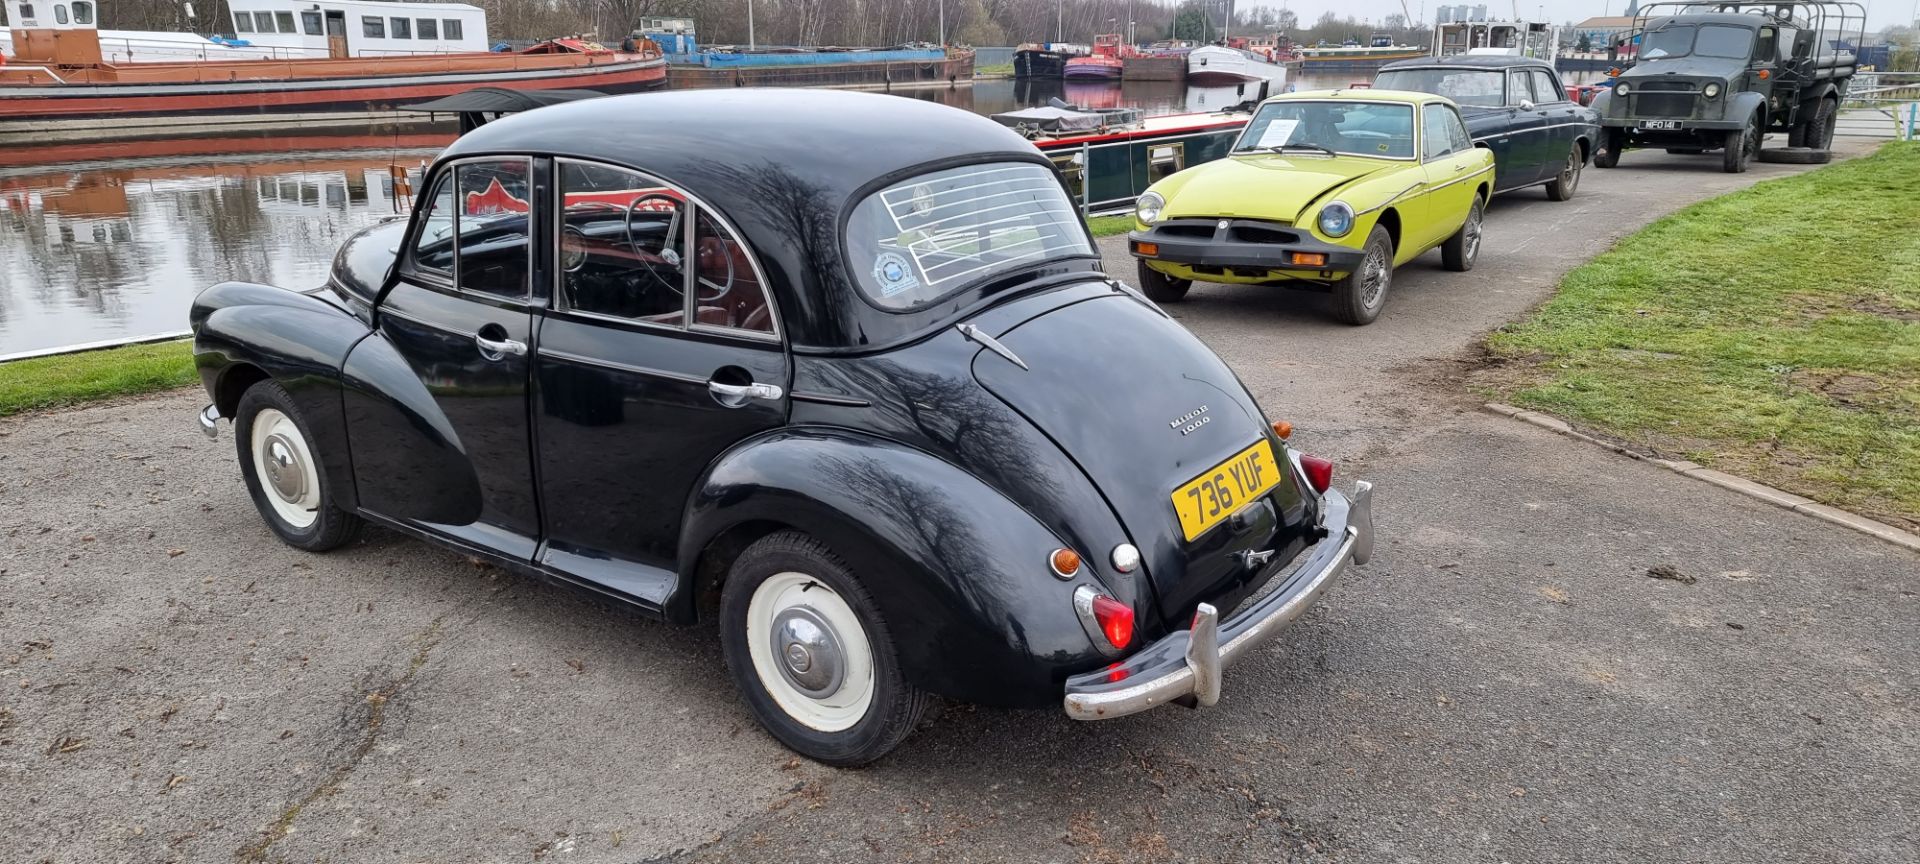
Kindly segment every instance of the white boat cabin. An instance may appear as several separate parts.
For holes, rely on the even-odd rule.
[[[460,3],[325,0],[298,2],[291,0],[228,0],[234,38],[260,48],[277,49],[281,57],[363,57],[487,51],[486,13],[477,6]]]

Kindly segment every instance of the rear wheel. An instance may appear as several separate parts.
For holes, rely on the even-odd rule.
[[[1813,123],[1809,125],[1807,145],[1812,148],[1822,150],[1830,149],[1837,127],[1837,100],[1823,97]]]
[[[1450,271],[1463,272],[1471,270],[1475,263],[1482,239],[1484,208],[1484,200],[1476,196],[1466,220],[1458,231],[1442,244],[1443,265]],[[1556,200],[1566,200],[1556,196]]]
[[[1741,173],[1747,170],[1748,161],[1758,152],[1761,134],[1759,127],[1759,117],[1756,113],[1742,129],[1728,132],[1723,145],[1723,172],[1728,173]]]
[[[1146,296],[1157,303],[1166,303],[1177,302],[1183,299],[1191,288],[1191,280],[1180,279],[1169,276],[1151,268],[1145,261],[1137,262],[1139,287]]]
[[[1625,135],[1622,130],[1613,128],[1603,129],[1602,144],[1593,157],[1593,164],[1597,167],[1605,169],[1615,168],[1622,152],[1625,148]]]
[[[289,545],[312,552],[322,552],[344,545],[357,536],[362,524],[357,516],[338,507],[304,419],[290,395],[274,380],[263,380],[250,387],[239,400],[234,424],[236,444],[243,477],[256,508],[277,536]]]
[[[1562,170],[1556,178],[1547,185],[1546,189],[1549,199],[1556,201],[1565,201],[1571,198],[1577,188],[1585,161],[1580,143],[1574,143],[1571,148]]]
[[[926,710],[928,697],[904,679],[893,638],[876,604],[843,562],[819,541],[797,531],[782,531],[756,541],[735,560],[722,590],[721,627],[725,660],[736,685],[752,713],[773,736],[798,753],[829,765],[853,767],[880,759],[909,736]]]
[[[1375,320],[1384,306],[1393,276],[1393,242],[1385,228],[1376,224],[1372,229],[1364,246],[1362,261],[1345,277],[1332,285],[1332,310],[1335,317],[1342,322],[1354,325],[1365,325]]]

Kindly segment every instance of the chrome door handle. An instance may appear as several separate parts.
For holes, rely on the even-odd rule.
[[[784,391],[779,385],[756,383],[744,385],[733,385],[715,381],[708,381],[709,391],[717,396],[722,397],[722,401],[737,405],[753,399],[776,401],[782,398]]]
[[[1465,164],[1456,164],[1453,169],[1457,172],[1466,170],[1469,166]]]
[[[483,356],[491,360],[498,360],[505,356],[512,356],[516,357],[525,356],[527,352],[527,347],[524,343],[512,340],[493,340],[476,334],[475,341]]]

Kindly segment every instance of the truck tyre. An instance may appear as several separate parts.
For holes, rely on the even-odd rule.
[[[1823,98],[1814,119],[1808,124],[1805,145],[1817,150],[1830,150],[1837,126],[1837,100],[1832,98]]]
[[[1340,322],[1358,326],[1373,323],[1384,306],[1394,273],[1394,249],[1391,237],[1385,228],[1377,224],[1370,231],[1363,249],[1363,260],[1345,277],[1332,285],[1332,312]]]
[[[1701,154],[1705,151],[1700,148],[1666,148],[1666,153],[1674,155],[1697,155]]]
[[[1593,164],[1597,167],[1607,169],[1615,168],[1625,145],[1625,136],[1622,130],[1611,128],[1603,129],[1602,143],[1599,149],[1594,153]]]
[[[1139,287],[1145,295],[1156,303],[1169,303],[1181,301],[1191,288],[1192,281],[1169,276],[1151,268],[1145,261],[1138,261],[1137,266]]]
[[[1581,143],[1575,142],[1571,147],[1568,157],[1559,174],[1546,187],[1548,197],[1554,201],[1565,201],[1571,198],[1577,188],[1585,161]]]
[[[1807,147],[1768,148],[1759,152],[1759,158],[1761,162],[1784,164],[1825,164],[1831,160],[1832,154],[1830,150]]]
[[[1759,151],[1760,132],[1758,128],[1759,119],[1757,113],[1743,129],[1727,132],[1723,147],[1723,172],[1728,173],[1741,173],[1746,171],[1749,159]]]

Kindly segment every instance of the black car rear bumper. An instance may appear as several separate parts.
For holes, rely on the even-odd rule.
[[[1246,220],[1183,219],[1165,221],[1145,231],[1128,232],[1128,252],[1138,259],[1204,267],[1315,272],[1324,271],[1341,272],[1356,269],[1365,255],[1363,250],[1319,241],[1302,230]],[[1322,263],[1295,263],[1295,253],[1326,256]],[[1195,228],[1208,228],[1209,236],[1196,236]],[[1149,244],[1152,252],[1143,251],[1142,243]]]

